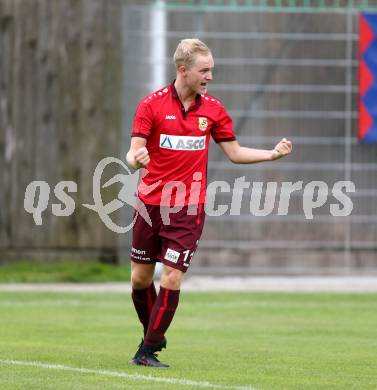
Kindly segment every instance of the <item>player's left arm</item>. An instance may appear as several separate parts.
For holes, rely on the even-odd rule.
[[[261,162],[266,161],[271,161],[279,159],[291,153],[292,149],[292,142],[284,138],[271,150],[255,149],[247,147],[242,147],[236,140],[227,142],[220,142],[219,145],[222,150],[231,162],[238,164],[249,164]]]

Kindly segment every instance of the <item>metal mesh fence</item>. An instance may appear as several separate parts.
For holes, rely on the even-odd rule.
[[[205,41],[212,50],[215,58],[215,76],[209,92],[222,101],[235,121],[238,139],[242,145],[270,149],[283,135],[293,140],[295,147],[292,157],[278,162],[243,166],[230,164],[215,145],[211,146],[208,183],[217,180],[225,180],[232,185],[236,178],[243,177],[249,182],[266,182],[273,181],[278,183],[277,196],[273,198],[274,209],[270,215],[259,217],[250,213],[251,187],[244,191],[240,216],[231,215],[230,210],[221,217],[208,218],[195,264],[197,269],[213,265],[217,270],[244,267],[256,272],[348,272],[356,269],[368,272],[376,267],[377,209],[377,153],[376,146],[360,144],[356,139],[357,117],[357,42],[358,36],[357,7],[375,7],[374,1],[334,2],[288,1],[197,1],[185,2],[169,1],[165,3],[157,2],[155,6],[124,6],[123,20],[125,93],[124,140],[125,150],[129,143],[129,130],[133,113],[140,98],[161,86],[157,82],[170,82],[174,77],[174,69],[171,58],[178,40],[188,37],[198,37]],[[330,212],[331,204],[339,203],[332,193],[334,183],[350,179],[355,183],[356,192],[350,195],[354,206],[350,217],[333,217]],[[306,219],[303,207],[306,184],[315,181],[325,182],[327,187],[320,190],[316,196],[327,196],[327,202],[313,211],[313,219]],[[303,189],[292,193],[288,216],[278,216],[279,191],[282,182],[303,182]],[[231,205],[231,195],[224,192],[216,197],[218,204]],[[262,7],[295,7],[295,12],[271,12]],[[309,12],[305,7],[319,8],[315,6],[327,7],[327,12]],[[272,196],[264,191],[262,202]],[[228,6],[226,13],[216,6]]]
[[[217,11],[221,10],[236,12],[253,11],[255,10],[287,12],[295,11],[304,12],[321,12],[334,11],[375,9],[377,5],[376,0],[179,0],[167,0],[165,3],[169,9],[181,9],[185,8],[197,11],[202,10]]]

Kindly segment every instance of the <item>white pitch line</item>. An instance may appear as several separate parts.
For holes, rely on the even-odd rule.
[[[166,383],[170,384],[186,386],[195,386],[203,388],[239,390],[258,390],[254,388],[242,386],[229,386],[220,384],[216,384],[205,381],[197,381],[184,379],[161,377],[155,377],[150,375],[130,374],[124,372],[120,372],[105,370],[98,370],[86,368],[81,368],[73,367],[57,364],[49,364],[36,361],[22,361],[16,360],[0,359],[0,364],[7,365],[27,366],[30,367],[58,370],[101,375],[124,378],[128,379],[145,381]]]

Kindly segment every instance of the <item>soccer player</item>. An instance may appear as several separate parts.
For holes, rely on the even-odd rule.
[[[231,162],[238,164],[248,164],[275,160],[289,154],[292,149],[292,143],[284,138],[271,150],[254,149],[240,146],[234,133],[232,120],[221,103],[207,93],[208,84],[213,78],[214,61],[210,49],[199,39],[184,39],[178,44],[174,56],[176,71],[176,78],[173,83],[145,97],[140,103],[135,114],[130,148],[127,154],[127,162],[133,169],[146,168],[138,189],[138,195],[150,218],[137,214],[133,232],[131,259],[132,298],[139,319],[144,329],[144,338],[131,362],[134,364],[155,367],[169,367],[157,359],[156,353],[166,346],[165,334],[173,318],[178,304],[182,279],[190,264],[202,232],[205,216],[204,211],[208,149],[211,135]],[[156,261],[163,262],[163,267],[158,296],[153,282],[153,278]]]

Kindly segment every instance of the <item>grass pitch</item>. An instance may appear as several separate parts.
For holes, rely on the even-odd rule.
[[[160,355],[161,361],[172,364],[169,369],[154,369],[130,366],[127,362],[134,353],[141,336],[141,330],[129,296],[120,294],[70,293],[0,293],[0,389],[9,389],[179,389],[222,388],[238,389],[244,387],[261,390],[306,389],[358,389],[362,390],[377,389],[377,294],[276,294],[234,293],[188,293],[182,292],[179,308],[172,326],[167,335],[169,348]]]
[[[130,265],[115,265],[103,263],[96,261],[63,261],[56,262],[20,261],[0,264],[0,283],[22,283],[26,282],[35,283],[41,283],[68,282],[73,283],[78,282],[125,282],[130,280]]]

